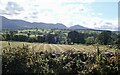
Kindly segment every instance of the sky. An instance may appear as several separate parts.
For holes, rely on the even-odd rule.
[[[118,1],[120,0],[0,0],[0,16],[4,16],[10,19],[18,19],[25,20],[31,22],[37,22],[54,23],[61,23],[67,26],[68,27],[75,25],[79,25],[90,28],[97,28],[101,29],[114,30],[118,29]]]

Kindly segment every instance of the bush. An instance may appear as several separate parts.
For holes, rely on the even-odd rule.
[[[2,68],[3,74],[9,74],[13,73],[15,74],[20,73],[24,74],[33,73],[37,75],[43,74],[51,74],[56,75],[65,73],[73,75],[74,74],[91,75],[109,75],[107,74],[117,75],[119,71],[118,68],[118,64],[120,64],[120,58],[118,59],[119,56],[117,55],[107,56],[103,53],[92,53],[90,54],[82,52],[77,51],[72,51],[64,52],[60,54],[50,53],[46,51],[46,52],[41,51],[39,52],[34,52],[34,51],[29,49],[29,46],[24,46],[23,44],[23,47],[18,47],[14,48],[10,47],[4,48],[2,49],[3,53],[3,58],[2,62],[3,62]],[[95,59],[99,58],[97,57],[100,57],[99,61]]]

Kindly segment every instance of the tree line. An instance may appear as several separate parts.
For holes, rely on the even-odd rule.
[[[32,32],[28,31],[27,35],[19,34],[20,35],[16,34],[18,32],[16,31],[10,31],[8,32],[7,32],[3,34],[2,35],[2,40],[5,41],[14,41],[29,42],[38,42],[42,43],[57,44],[85,44],[89,45],[94,44],[109,45],[112,45],[117,44],[119,47],[120,43],[120,36],[119,32],[118,34],[114,32],[108,31],[101,31],[101,33],[91,33],[93,34],[79,32],[77,31],[69,31],[66,36],[63,36],[64,33],[63,32],[61,36],[61,33],[57,33],[53,34],[51,33],[43,34],[42,36],[40,35],[36,36],[36,33],[34,37],[30,37],[31,33]]]

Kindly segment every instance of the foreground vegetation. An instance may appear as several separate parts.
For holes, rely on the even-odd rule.
[[[120,69],[119,70],[120,64],[120,36],[119,32],[103,31],[91,31],[74,30],[76,31],[68,30],[59,30],[55,29],[51,30],[39,29],[35,28],[37,29],[16,30],[16,31],[5,30],[0,33],[1,36],[2,34],[2,39],[0,39],[3,45],[1,50],[2,52],[2,70],[3,74],[19,74],[17,73],[26,74],[47,75],[60,75],[64,73],[64,74],[75,75],[112,75],[119,75]]]
[[[100,50],[98,46],[96,46],[96,52],[94,52],[92,53],[79,51],[69,50],[65,52],[61,52],[60,54],[57,54],[53,52],[44,51],[44,53],[41,49],[40,52],[37,52],[28,48],[30,47],[27,45],[23,45],[21,48],[20,46],[16,47],[11,47],[11,45],[10,45],[7,47],[2,48],[3,55],[2,58],[3,58],[2,63],[3,64],[2,67],[3,68],[2,71],[3,74],[15,74],[19,73],[24,74],[32,74],[41,75],[39,74],[46,75],[55,75],[62,74],[77,75],[75,74],[86,75],[119,75],[120,69],[119,70],[120,64],[120,53],[116,51],[114,52],[104,52]]]

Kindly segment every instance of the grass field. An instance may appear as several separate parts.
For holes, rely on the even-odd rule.
[[[28,45],[31,50],[33,50],[38,51],[38,52],[42,50],[42,51],[46,51],[47,50],[49,52],[55,52],[59,53],[60,52],[64,52],[68,50],[78,50],[84,52],[82,51],[87,52],[95,52],[96,50],[96,46],[90,45],[86,46],[88,45],[81,45],[83,44],[79,45],[75,44],[77,45],[71,45],[57,44],[50,44],[36,43],[21,42],[9,42],[11,47],[18,47],[19,46],[20,47],[24,45]],[[101,51],[113,51],[116,49],[112,48],[108,48],[110,47],[104,45],[100,45],[99,48]],[[0,42],[2,42],[2,47],[8,47],[9,45],[7,41],[1,41]]]

